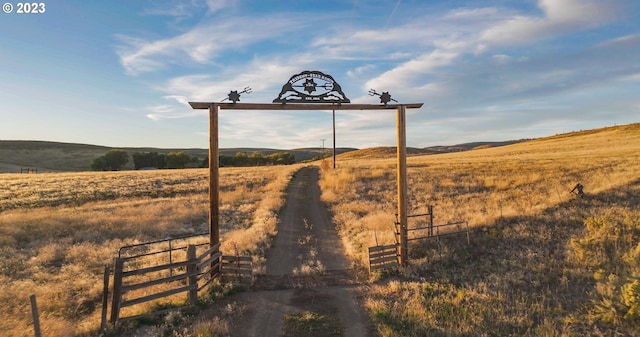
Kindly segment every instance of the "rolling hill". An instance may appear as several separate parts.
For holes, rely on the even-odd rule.
[[[0,140],[0,173],[14,173],[19,172],[23,169],[31,169],[40,172],[61,172],[88,171],[93,160],[103,155],[114,147],[71,143],[40,141]],[[220,150],[220,155],[233,156],[239,152],[251,153],[256,152],[266,155],[277,152],[288,152],[294,155],[297,161],[302,161],[321,156],[323,150],[319,148],[304,148],[287,150],[259,148],[226,148]],[[208,149],[191,148],[183,149],[169,149],[145,147],[132,147],[128,148],[121,148],[131,154],[137,152],[152,152],[165,153],[181,151],[192,157],[197,157],[203,159],[208,156]],[[336,152],[341,153],[357,150],[352,148],[337,148]],[[134,163],[130,162],[126,168],[132,169]],[[330,153],[330,149],[325,149],[326,154]]]
[[[0,173],[12,173],[19,172],[23,169],[37,170],[39,172],[63,172],[88,171],[93,160],[103,155],[114,147],[84,144],[42,141],[14,140],[0,140]],[[440,145],[421,148],[413,147],[407,147],[408,156],[430,155],[474,150],[504,146],[529,141],[528,139],[497,142],[474,142],[451,145]],[[264,155],[280,152],[288,152],[294,155],[297,162],[308,160],[322,156],[323,149],[317,148],[280,149],[258,148],[222,148],[219,155],[232,156],[239,152],[253,153],[257,152]],[[396,156],[396,146],[391,146],[360,149],[352,148],[337,148],[336,152],[343,159],[359,159],[388,158]],[[208,156],[208,149],[196,148],[177,148],[173,149],[146,147],[128,147],[122,149],[131,154],[137,152],[152,152],[165,153],[181,151],[192,157],[197,157],[203,159]],[[326,155],[331,155],[331,148],[324,148]],[[133,169],[133,165],[131,161],[126,168]],[[551,137],[562,137],[567,135],[557,135]],[[595,132],[591,130],[581,132]],[[567,134],[572,135],[577,132]]]

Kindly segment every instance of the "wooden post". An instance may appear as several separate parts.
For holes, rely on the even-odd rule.
[[[398,197],[398,219],[400,230],[399,253],[399,264],[405,268],[408,264],[408,232],[407,227],[408,223],[407,204],[407,178],[406,155],[406,109],[404,105],[401,105],[397,110],[397,175]]]
[[[111,314],[111,323],[116,324],[119,318],[120,304],[122,296],[122,283],[124,259],[118,257],[115,262],[114,277],[114,283],[112,299]]]
[[[35,294],[34,294],[30,296],[30,301],[32,313],[35,337],[42,337],[40,326],[38,309],[37,308],[36,298]]]
[[[107,320],[108,301],[109,285],[109,277],[110,271],[109,266],[105,266],[105,269],[103,279],[103,299],[102,303],[101,324],[101,329],[105,329],[106,328]]]
[[[188,282],[189,288],[188,297],[190,305],[196,305],[197,301],[197,294],[198,290],[197,277],[196,262],[197,264],[196,255],[196,245],[188,245],[187,250],[187,259],[189,263],[187,265]]]
[[[218,129],[218,116],[219,106],[213,102],[209,108],[209,141],[209,204],[210,208],[209,217],[209,247],[211,248],[219,242],[219,152]]]
[[[434,224],[433,219],[434,219],[433,210],[433,206],[431,205],[428,206],[429,220],[429,236],[433,236],[433,228]]]

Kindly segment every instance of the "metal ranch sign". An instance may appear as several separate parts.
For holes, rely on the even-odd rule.
[[[304,71],[293,76],[284,84],[280,93],[277,98],[273,100],[273,103],[350,103],[350,101],[343,92],[339,84],[334,80],[332,76],[323,73],[319,71]]]

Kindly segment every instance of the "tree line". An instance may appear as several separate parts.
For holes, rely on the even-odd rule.
[[[91,169],[97,171],[113,171],[122,170],[129,162],[131,156],[135,170],[150,168],[161,169],[180,169],[188,167],[208,167],[208,157],[203,160],[197,157],[192,157],[186,154],[182,151],[170,152],[165,154],[156,152],[137,152],[129,156],[128,152],[120,149],[112,149],[102,156],[95,159],[91,165]],[[295,163],[295,156],[287,152],[279,152],[266,155],[255,152],[248,154],[245,152],[239,152],[234,156],[219,155],[219,167],[230,166],[251,166],[274,165],[287,165]]]
[[[288,152],[278,152],[266,155],[256,152],[249,153],[243,152],[238,152],[233,156],[219,155],[219,162],[221,167],[228,166],[253,166],[276,165],[289,165],[295,163],[295,155],[291,154]]]

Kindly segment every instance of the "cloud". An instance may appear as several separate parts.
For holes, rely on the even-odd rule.
[[[141,13],[141,15],[163,16],[167,16],[179,18],[191,17],[193,14],[192,4],[186,2],[184,3],[171,3],[169,6],[165,5],[157,5],[154,7],[145,8]]]
[[[294,62],[267,60],[256,58],[251,62],[251,66],[245,67],[248,71],[237,73],[232,70],[222,71],[214,75],[190,75],[171,78],[156,87],[158,91],[164,92],[163,100],[171,103],[162,103],[146,107],[145,110],[149,112],[147,118],[157,121],[165,119],[191,118],[195,116],[200,116],[207,113],[200,111],[195,113],[188,103],[192,101],[217,102],[224,100],[231,90],[241,90],[248,86],[252,88],[252,94],[242,94],[241,101],[247,101],[247,95],[251,95],[249,100],[256,101],[269,102],[275,98],[275,94],[280,90],[280,86],[294,73],[298,71],[300,67]]]
[[[599,26],[615,20],[617,9],[615,1],[607,2],[596,0],[566,0],[562,1],[552,0],[539,0],[538,5],[543,15],[536,16],[532,15],[517,15],[509,17],[484,31],[480,38],[480,48],[485,49],[484,44],[499,45],[523,44],[571,32],[583,30]]]
[[[206,3],[209,10],[209,13],[213,14],[218,12],[226,8],[232,7],[234,5],[239,1],[233,0],[207,0]]]
[[[175,100],[175,101],[184,105],[189,106],[189,101],[188,97],[184,96],[176,95],[169,95],[162,97],[169,100]]]
[[[585,118],[602,118],[602,110],[614,105],[601,103],[617,96],[620,111],[638,110],[638,100],[630,98],[640,75],[636,55],[640,55],[640,35],[614,37],[606,41],[582,39],[572,45],[564,44],[573,36],[611,23],[624,7],[624,1],[552,1],[540,0],[537,12],[502,7],[454,8],[439,12],[416,11],[416,15],[406,16],[409,7],[398,6],[396,15],[405,18],[401,24],[384,29],[360,22],[331,21],[332,25],[323,29],[310,29],[323,24],[327,18],[320,15],[312,22],[298,19],[301,15],[267,14],[249,18],[226,18],[199,25],[181,35],[153,41],[123,37],[122,64],[132,73],[150,72],[175,65],[195,64],[192,73],[165,79],[154,88],[162,94],[165,101],[150,105],[149,118],[157,119],[194,117],[187,101],[221,101],[228,92],[249,86],[253,88],[251,95],[242,97],[243,102],[270,102],[287,78],[302,70],[327,70],[338,80],[353,103],[372,103],[378,100],[366,95],[367,90],[389,91],[395,99],[405,102],[425,102],[423,109],[410,112],[411,127],[423,144],[436,135],[456,135],[461,138],[474,132],[474,140],[484,137],[494,140],[517,138],[518,132],[530,132],[537,127],[549,127]],[[279,146],[294,147],[328,137],[328,127],[318,126],[324,116],[307,112],[284,112],[226,111],[224,121],[220,125],[225,141],[243,144],[265,139]],[[378,112],[339,112],[339,129],[344,130],[338,142],[345,144],[387,145],[394,142],[394,118]],[[199,72],[203,65],[216,64],[216,71]],[[626,83],[627,89],[612,95],[620,83]],[[316,120],[307,120],[305,116],[315,116]],[[596,34],[600,38],[610,34]]]
[[[442,51],[435,51],[430,53],[422,55],[419,57],[401,64],[394,68],[366,82],[366,87],[382,90],[396,90],[401,91],[406,88],[410,88],[420,81],[424,80],[424,75],[431,74],[437,69],[444,66],[450,65],[459,54]]]
[[[280,90],[280,86],[295,72],[301,68],[294,62],[280,62],[276,60],[268,60],[260,58],[256,58],[250,63],[242,68],[247,70],[243,72],[237,72],[233,69],[229,69],[220,72],[214,75],[195,75],[179,76],[168,80],[156,89],[166,92],[169,97],[176,97],[185,98],[191,101],[219,101],[225,98],[228,93],[232,90],[240,90],[245,87],[250,86],[253,90],[251,94],[252,98],[263,93],[269,89],[274,92]],[[276,97],[270,97],[271,100]]]
[[[198,116],[205,115],[206,113],[190,109],[190,108],[187,97],[176,95],[168,95],[163,97],[165,101],[169,101],[169,103],[146,106],[143,110],[148,112],[145,117],[154,121],[159,121],[167,119],[174,119]],[[187,106],[189,109],[186,109]]]
[[[232,8],[237,4],[237,0],[208,0],[204,1],[193,0],[189,1],[162,3],[155,3],[150,7],[144,9],[141,13],[141,15],[147,15],[168,16],[180,19],[193,17],[195,13],[201,13],[203,8],[207,9],[206,14],[214,14],[225,9]]]
[[[185,66],[196,64],[214,64],[217,56],[229,51],[240,50],[261,41],[273,39],[290,30],[304,22],[299,18],[276,14],[257,20],[253,18],[236,16],[232,17],[221,17],[198,26],[186,32],[176,36],[163,39],[149,40],[122,35],[116,36],[121,43],[116,50],[121,64],[129,74],[133,75],[160,70],[174,64]]]

